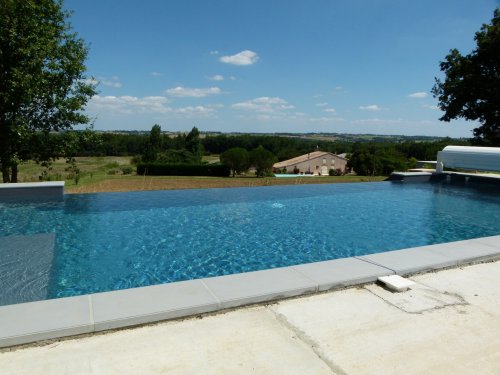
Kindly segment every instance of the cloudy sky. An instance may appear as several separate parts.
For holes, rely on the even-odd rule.
[[[474,33],[485,23],[489,23],[499,0],[229,0],[143,0],[65,0],[65,7],[75,12],[71,19],[73,27],[90,46],[88,73],[98,85],[99,94],[90,101],[86,111],[95,118],[95,129],[148,130],[156,122],[169,131],[187,130],[194,126],[204,131],[245,132],[331,132],[450,136],[455,137],[470,136],[474,123],[462,121],[442,124],[436,101],[430,93],[435,77],[440,77],[439,64],[452,47],[467,55],[474,47]]]

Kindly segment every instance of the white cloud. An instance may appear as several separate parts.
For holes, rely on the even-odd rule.
[[[186,117],[208,117],[214,115],[217,111],[211,106],[203,106],[199,105],[201,106],[190,106],[178,108],[174,110],[174,113],[178,114],[183,115]]]
[[[330,105],[326,102],[321,102],[323,103],[317,103],[316,106],[319,107],[324,107]]]
[[[101,84],[105,86],[116,88],[120,88],[122,87],[122,83],[120,82],[118,77],[114,76],[110,79],[103,77],[98,77],[97,79],[93,77],[82,80],[83,83],[90,84],[95,86]]]
[[[378,105],[372,104],[373,105],[361,106],[359,108],[360,110],[367,111],[380,111],[381,109]]]
[[[242,66],[247,65],[251,65],[255,63],[259,58],[259,56],[254,52],[249,50],[245,50],[243,51],[238,53],[234,55],[220,57],[219,60],[220,61],[224,63]]]
[[[400,118],[398,119],[388,119],[372,118],[368,118],[370,119],[365,119],[353,120],[352,123],[357,124],[375,125],[386,124],[403,124],[408,122]]]
[[[409,94],[408,97],[413,98],[425,98],[429,95],[425,92],[414,92],[416,93]]]
[[[212,104],[196,106],[190,106],[175,108],[168,106],[169,99],[163,96],[149,96],[145,97],[123,96],[105,96],[95,95],[89,102],[87,108],[88,110],[103,114],[128,115],[146,114],[147,115],[170,115],[183,118],[204,117],[212,117],[217,114],[217,109],[224,106],[221,104]]]
[[[424,104],[423,107],[426,108],[434,110],[439,110],[439,107],[435,105],[432,105]]]
[[[126,96],[105,96],[95,95],[89,102],[88,107],[92,110],[104,110],[122,114],[145,113],[168,113],[173,110],[167,106],[168,100],[166,97],[160,96],[151,96],[139,98],[140,97]]]
[[[344,89],[343,88],[342,86],[336,86],[335,89],[336,91],[340,91]]]
[[[90,78],[89,78],[81,80],[82,83],[89,85],[95,86],[99,84],[99,81],[93,77],[92,77]]]
[[[212,50],[211,52],[210,50],[210,55],[218,55],[219,53],[219,51],[217,50]]]
[[[151,73],[151,75],[156,77],[163,76],[163,73],[157,72],[155,71]]]
[[[236,77],[234,76],[230,76],[229,79],[233,81],[237,80],[236,79]]]
[[[201,88],[190,88],[179,86],[174,88],[168,89],[165,92],[166,94],[177,97],[197,97],[195,98],[204,97],[211,95],[219,94],[222,92],[219,87]]]
[[[223,81],[224,79],[225,78],[221,75],[217,74],[218,75],[215,75],[211,77],[209,77],[210,80],[215,81]]]
[[[325,111],[323,112],[334,113],[337,111],[333,108],[327,108],[323,110]]]
[[[240,110],[245,110],[258,112],[263,113],[278,113],[289,109],[293,109],[295,106],[288,104],[285,100],[278,97],[260,97],[252,100],[247,101],[233,104],[232,108]]]
[[[110,79],[108,79],[103,77],[99,77],[99,80],[102,85],[115,88],[121,88],[122,86],[122,84],[117,76],[114,76]]]

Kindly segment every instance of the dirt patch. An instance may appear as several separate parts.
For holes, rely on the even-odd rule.
[[[380,181],[384,178],[339,177],[299,178],[214,178],[192,177],[150,177],[124,176],[123,178],[109,179],[88,184],[81,186],[71,187],[66,189],[66,193],[86,193],[109,192],[119,192],[149,190],[165,190],[188,189],[213,188],[248,187],[264,186],[287,185],[309,184],[330,183],[364,182],[373,181]]]

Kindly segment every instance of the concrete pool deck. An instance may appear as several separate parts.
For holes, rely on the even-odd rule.
[[[0,306],[0,348],[45,340],[96,332],[213,312],[230,308],[253,304],[372,282],[380,276],[395,274],[405,275],[492,259],[500,258],[500,235],[475,239],[380,253],[356,257],[239,274],[137,288],[73,297],[10,305]]]
[[[0,371],[2,375],[27,374],[34,375],[59,374],[274,374],[499,374],[500,367],[500,260],[411,276],[416,284],[407,292],[393,293],[376,284],[370,284],[226,311],[195,318],[172,321],[58,341],[39,346],[33,346],[0,352]]]

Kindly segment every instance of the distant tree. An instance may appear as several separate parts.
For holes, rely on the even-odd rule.
[[[240,174],[248,170],[250,166],[250,159],[248,151],[245,148],[235,147],[223,152],[220,156],[221,163],[228,166],[231,169],[233,177],[237,174]]]
[[[34,1],[0,0],[0,165],[4,182],[17,182],[18,164],[24,160],[30,159],[37,150],[33,148],[36,143],[34,139],[40,133],[67,130],[78,124],[87,124],[90,120],[81,111],[89,100],[95,93],[95,88],[85,75],[86,68],[84,64],[88,50],[84,42],[72,31],[68,20],[70,12],[63,10],[62,0],[40,0]],[[45,150],[41,152],[48,158],[55,156],[56,150]],[[45,146],[54,146],[49,141]]]
[[[262,177],[272,175],[272,166],[278,161],[275,155],[261,146],[260,146],[250,151],[250,161],[251,165],[255,167],[257,176]]]
[[[480,121],[481,125],[474,129],[475,141],[493,146],[500,146],[500,13],[500,9],[494,10],[494,16],[490,24],[484,24],[479,32],[474,35],[477,46],[470,54],[462,56],[457,49],[452,49],[444,61],[439,64],[446,77],[444,81],[436,78],[436,82],[432,90],[434,97],[439,98],[439,108],[445,112],[440,120],[448,122],[452,119],[461,118]]]
[[[371,176],[378,174],[378,171],[382,169],[382,164],[379,157],[372,153],[366,148],[362,148],[353,152],[348,162],[348,167],[354,170],[358,175]]]
[[[193,127],[191,131],[187,134],[185,141],[185,145],[186,149],[194,155],[197,160],[197,162],[201,162],[203,154],[203,147],[200,139],[200,135],[199,131],[197,127]]]
[[[143,152],[142,159],[143,161],[148,162],[155,161],[161,148],[162,143],[161,132],[161,125],[155,124],[151,129],[148,141]]]

